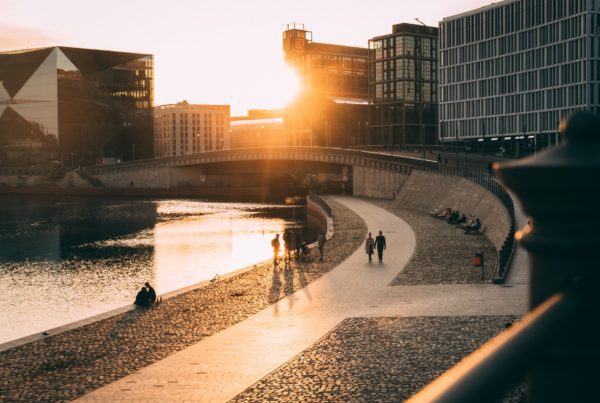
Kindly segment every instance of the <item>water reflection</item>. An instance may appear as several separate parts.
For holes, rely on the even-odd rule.
[[[131,303],[139,287],[146,281],[152,282],[158,293],[172,291],[255,263],[271,257],[270,241],[277,232],[282,233],[285,228],[301,228],[305,209],[297,207],[173,200],[151,201],[127,200],[110,200],[10,199],[0,201],[0,218],[5,223],[0,230],[0,334],[0,342],[38,332]]]

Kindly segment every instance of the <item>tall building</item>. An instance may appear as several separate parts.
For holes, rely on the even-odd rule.
[[[102,156],[123,159],[152,157],[152,128],[153,84],[154,76],[152,55],[65,47],[0,52],[0,159],[2,165],[19,165],[42,164],[52,159],[60,159],[66,164],[85,164],[92,163]]]
[[[412,24],[403,23],[394,25],[390,34],[375,37],[369,40],[370,55],[369,60],[369,92],[370,110],[369,119],[370,131],[366,140],[367,144],[403,146],[411,146],[425,144],[436,144],[438,115],[437,108],[438,28]]]
[[[230,149],[230,105],[207,105],[189,104],[186,100],[175,104],[157,106],[154,110],[154,122],[155,132],[154,137],[155,157],[165,157],[226,149]]]
[[[286,144],[290,145],[317,146],[341,146],[358,144],[359,138],[368,118],[368,84],[367,71],[368,49],[364,48],[312,42],[312,32],[294,26],[283,32],[283,45],[285,61],[297,71],[300,81],[300,93],[297,99],[286,108],[284,116]]]
[[[445,143],[454,141],[465,142],[479,150],[499,152],[514,156],[520,156],[556,142],[559,122],[565,115],[578,110],[600,111],[599,87],[600,79],[600,2],[593,0],[508,0],[444,19],[440,24],[440,137]]]

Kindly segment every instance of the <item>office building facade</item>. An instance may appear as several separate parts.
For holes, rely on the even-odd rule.
[[[390,34],[375,37],[369,40],[369,101],[370,105],[369,122],[370,126],[368,144],[386,145],[403,148],[426,144],[432,145],[437,143],[438,112],[437,90],[438,52],[438,28],[419,25],[402,23],[394,25]]]
[[[297,72],[300,82],[300,93],[297,99],[286,108],[284,115],[286,144],[302,146],[341,146],[357,144],[368,117],[368,79],[367,75],[368,49],[364,48],[313,42],[312,32],[292,26],[283,33],[283,45],[285,61]]]
[[[175,104],[157,106],[154,110],[154,144],[156,157],[167,157],[211,151],[230,149],[230,105],[206,105],[190,104],[185,101]]]
[[[19,165],[42,164],[51,159],[58,159],[67,164],[79,165],[93,163],[104,156],[123,160],[152,157],[152,117],[154,72],[152,55],[65,47],[51,47],[42,49],[0,52],[0,159],[3,165]]]
[[[440,139],[445,143],[458,141],[478,150],[488,150],[518,157],[557,142],[559,121],[568,114],[581,109],[599,113],[600,53],[600,2],[592,0],[508,0],[444,19],[440,24]]]

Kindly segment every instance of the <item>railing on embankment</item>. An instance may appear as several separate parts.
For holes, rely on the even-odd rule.
[[[522,203],[524,211],[532,217],[532,223],[516,235],[529,254],[530,276],[530,312],[512,327],[488,342],[411,398],[408,402],[481,402],[496,401],[511,385],[523,379],[527,380],[527,400],[531,403],[578,402],[597,402],[599,396],[597,384],[600,375],[597,314],[600,308],[600,275],[598,271],[598,256],[600,215],[595,213],[600,202],[600,136],[600,118],[588,112],[579,112],[571,117],[563,130],[567,140],[559,146],[529,159],[499,165],[496,169],[503,183],[515,193]]]

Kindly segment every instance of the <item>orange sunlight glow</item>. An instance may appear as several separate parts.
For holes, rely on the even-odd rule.
[[[276,69],[273,69],[273,74],[271,83],[268,88],[265,89],[272,98],[271,103],[277,107],[282,108],[286,106],[298,96],[300,88],[300,77],[292,67],[282,62]]]

